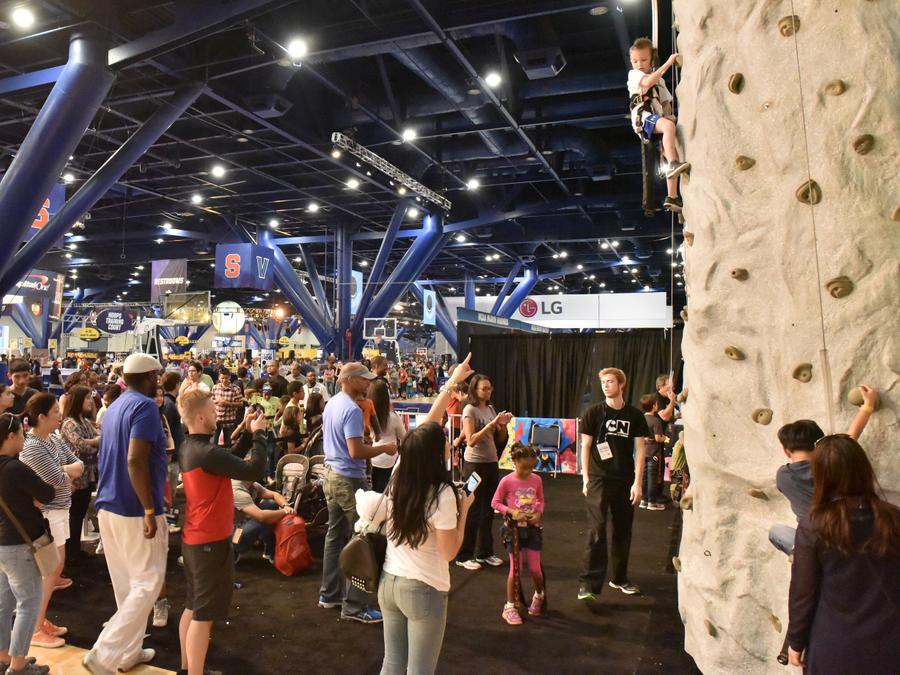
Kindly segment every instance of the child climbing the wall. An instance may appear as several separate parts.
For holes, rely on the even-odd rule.
[[[505,476],[499,483],[491,503],[492,508],[502,514],[511,525],[504,525],[502,532],[510,560],[510,570],[507,582],[507,599],[501,616],[509,625],[521,625],[523,622],[518,610],[518,592],[515,576],[516,566],[520,571],[523,551],[536,589],[527,613],[532,616],[538,616],[543,613],[545,601],[545,586],[541,561],[542,539],[542,518],[544,510],[544,498],[541,478],[533,473],[537,458],[535,448],[515,442],[511,449],[511,458],[515,467],[514,472]],[[518,537],[519,561],[514,560],[514,550],[511,526],[517,527]]]
[[[676,146],[676,119],[673,113],[673,98],[662,78],[675,62],[678,54],[672,54],[662,66],[654,71],[655,50],[651,41],[644,37],[636,39],[630,49],[632,69],[629,73],[627,84],[630,101],[630,112],[634,131],[639,135],[644,143],[649,143],[655,133],[662,136],[663,153],[668,163],[666,176],[668,195],[664,201],[664,208],[674,211],[681,211],[683,206],[678,190],[678,176],[690,169],[690,163],[681,162]]]

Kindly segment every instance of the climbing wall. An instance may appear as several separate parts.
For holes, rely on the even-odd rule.
[[[778,426],[800,418],[814,418],[827,430],[830,404],[836,431],[845,431],[857,409],[847,401],[848,391],[861,381],[880,390],[883,401],[862,438],[884,489],[900,504],[897,401],[900,366],[900,157],[897,146],[900,117],[900,42],[897,38],[897,4],[887,0],[757,0],[673,0],[684,66],[678,88],[680,141],[693,172],[683,185],[688,306],[683,346],[689,395],[685,411],[687,453],[693,480],[685,505],[683,538],[679,558],[679,599],[687,650],[705,673],[788,673],[776,660],[786,632],[789,564],[766,540],[770,524],[795,522],[787,504],[774,485],[775,470],[785,461],[776,439]],[[821,356],[823,325],[832,376],[825,378]]]

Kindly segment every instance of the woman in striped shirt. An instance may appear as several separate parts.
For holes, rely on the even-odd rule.
[[[55,499],[42,505],[42,511],[50,526],[51,535],[59,551],[60,562],[56,572],[43,578],[43,599],[31,642],[32,646],[59,647],[66,643],[60,638],[67,632],[66,628],[55,625],[46,618],[46,610],[54,590],[71,586],[72,580],[61,577],[65,559],[65,543],[69,536],[69,510],[71,506],[72,482],[84,473],[84,465],[58,435],[61,418],[59,407],[55,397],[48,393],[36,393],[29,400],[24,411],[31,429],[20,456],[20,461],[27,465],[46,483],[55,488]]]
[[[80,538],[83,522],[89,507],[91,495],[96,483],[98,470],[97,456],[100,438],[99,432],[93,421],[94,413],[94,402],[91,389],[83,385],[77,385],[69,390],[66,404],[63,410],[63,419],[60,430],[60,435],[68,447],[84,464],[84,473],[73,481],[73,488],[69,521],[70,536],[66,545],[66,556],[71,564],[82,555]]]

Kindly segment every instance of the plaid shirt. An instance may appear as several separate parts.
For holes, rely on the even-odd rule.
[[[243,397],[238,387],[230,384],[224,385],[221,383],[216,383],[213,389],[213,394],[216,410],[216,419],[218,423],[230,424],[235,422],[238,408],[221,404],[225,402],[233,403],[241,401]]]

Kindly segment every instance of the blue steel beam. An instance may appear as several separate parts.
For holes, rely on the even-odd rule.
[[[538,280],[538,276],[535,268],[531,267],[526,267],[524,274],[524,279],[511,294],[506,302],[499,311],[498,315],[505,318],[510,318],[515,312],[519,306],[527,297],[531,292]]]
[[[334,326],[334,317],[328,302],[326,294],[316,267],[314,259],[306,247],[301,247],[300,251],[306,271],[308,275],[313,292],[313,296],[322,311],[325,323],[330,326]]]
[[[457,337],[455,327],[447,315],[436,308],[436,326],[455,353],[457,351]],[[410,285],[410,289],[416,297],[419,302],[424,306],[424,296],[423,287],[416,283]]]
[[[0,81],[0,96],[4,96],[8,94],[54,83],[58,80],[64,70],[65,66],[56,66],[5,78]]]
[[[36,347],[38,342],[37,331],[31,316],[22,303],[17,303],[10,306],[10,316],[26,337],[30,339]]]
[[[343,337],[350,328],[351,313],[352,279],[352,246],[349,229],[345,224],[338,227],[336,237],[337,243],[336,248],[338,299],[338,312],[337,335],[342,337],[339,341],[340,352],[345,360],[352,360],[352,354],[345,353],[347,342]]]
[[[4,229],[4,239],[8,244],[0,258],[0,263],[5,264],[24,236],[69,158],[74,151],[113,82],[115,76],[107,69],[105,44],[98,39],[82,34],[74,34],[70,42],[69,60],[21,145],[12,163],[0,182],[0,221]]]
[[[512,288],[516,278],[522,266],[522,262],[517,260],[510,271],[499,293],[491,310],[491,314],[496,314],[500,309],[507,296]]]
[[[5,267],[0,278],[0,295],[8,292],[72,226],[85,212],[89,210],[146,151],[187,109],[201,93],[202,85],[184,89],[173,98],[167,101],[133,134],[120,146],[91,178],[87,180],[40,232],[33,237],[14,257]]]
[[[75,305],[83,301],[84,295],[83,291],[79,286],[75,291],[62,313],[59,320],[51,333],[50,337],[54,339],[59,339],[62,333],[70,331],[75,319],[77,313]]]
[[[476,300],[475,299],[475,284],[474,279],[470,274],[466,274],[464,279],[464,305],[466,309],[475,309]]]

